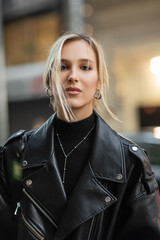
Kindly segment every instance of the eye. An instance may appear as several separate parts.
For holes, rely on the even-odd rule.
[[[81,68],[82,70],[87,71],[91,70],[91,67],[88,65],[83,65]]]
[[[61,71],[69,69],[68,68],[68,66],[66,65],[61,65]]]

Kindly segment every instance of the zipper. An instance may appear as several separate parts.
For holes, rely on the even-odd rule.
[[[31,201],[41,212],[44,216],[45,215],[48,220],[52,223],[54,227],[58,228],[57,224],[53,221],[50,217],[39,205],[28,193],[23,187],[23,191],[24,193]]]
[[[92,218],[94,219],[92,219],[90,227],[88,236],[87,240],[90,240],[91,239],[91,235],[94,223],[95,219],[95,217]]]
[[[20,207],[20,202],[17,202],[17,206],[15,210],[14,215],[17,215],[18,210]]]
[[[44,240],[45,238],[31,225],[26,219],[22,213],[22,218],[25,224],[34,235],[40,240]]]
[[[34,228],[33,227],[25,218],[23,214],[22,213],[22,218],[27,226],[30,230],[31,232],[35,234],[38,238],[40,240],[44,240],[44,237]],[[18,209],[19,209],[21,205],[20,202],[17,202],[17,206],[15,210],[14,215],[17,215]]]

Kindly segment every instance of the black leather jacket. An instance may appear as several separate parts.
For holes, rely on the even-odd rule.
[[[138,146],[114,132],[97,114],[96,119],[95,139],[90,158],[69,200],[67,199],[58,168],[54,152],[54,115],[38,129],[28,132],[20,131],[12,136],[7,142],[1,150],[0,167],[0,239],[3,240],[63,240],[63,239],[76,240],[160,240],[160,196],[158,190],[158,185],[152,172],[146,155]]]

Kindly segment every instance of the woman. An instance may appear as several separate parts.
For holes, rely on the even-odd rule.
[[[130,240],[160,239],[160,199],[157,185],[146,155],[138,146],[114,132],[102,119],[94,109],[97,109],[99,101],[104,105],[109,114],[113,116],[105,101],[105,94],[108,83],[107,72],[101,48],[93,38],[80,34],[64,34],[52,46],[48,59],[44,78],[48,94],[53,105],[55,112],[42,126],[29,132],[20,131],[12,136],[1,150],[0,173],[0,235],[2,240],[36,240],[40,239],[53,240]]]

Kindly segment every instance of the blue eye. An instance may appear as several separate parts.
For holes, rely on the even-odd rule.
[[[61,65],[61,71],[68,69],[68,66],[66,65]]]
[[[87,65],[85,65],[81,67],[81,69],[87,71],[88,71],[92,69]]]

